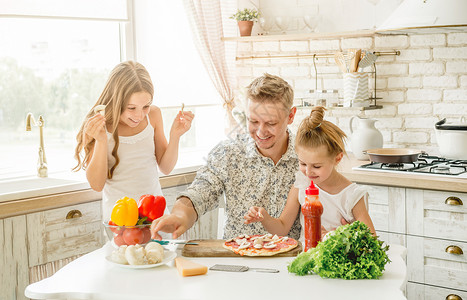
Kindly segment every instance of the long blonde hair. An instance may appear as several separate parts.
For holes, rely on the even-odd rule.
[[[149,74],[145,67],[139,63],[131,61],[127,61],[119,64],[112,70],[103,91],[97,101],[87,114],[76,137],[77,143],[75,150],[75,157],[79,163],[72,170],[75,171],[86,168],[91,156],[91,152],[95,144],[95,139],[90,139],[86,137],[83,129],[88,119],[94,115],[94,107],[98,105],[106,105],[105,114],[107,130],[111,133],[115,141],[114,147],[112,151],[112,155],[115,159],[115,163],[108,172],[108,178],[112,178],[115,169],[119,163],[118,150],[119,143],[118,126],[121,114],[125,109],[131,96],[135,93],[142,92],[146,92],[150,94],[152,99],[154,94],[154,88]],[[84,157],[82,154],[84,149]]]
[[[342,152],[345,154],[345,145],[344,141],[346,138],[346,134],[337,126],[331,122],[324,120],[324,114],[325,108],[321,106],[315,106],[312,110],[309,116],[303,119],[298,129],[295,142],[295,147],[299,146],[309,148],[313,148],[325,145],[330,155],[336,155]]]

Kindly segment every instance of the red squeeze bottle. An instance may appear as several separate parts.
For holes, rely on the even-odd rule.
[[[323,207],[319,199],[319,190],[314,185],[312,180],[310,186],[306,189],[305,194],[306,194],[305,201],[301,208],[302,213],[304,216],[304,220],[305,226],[304,231],[305,235],[305,251],[309,250],[308,249],[316,247],[318,243],[321,239],[321,216],[323,212]]]

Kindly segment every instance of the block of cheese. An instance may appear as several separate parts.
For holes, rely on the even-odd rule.
[[[181,257],[176,257],[175,260],[175,264],[177,268],[180,275],[184,276],[188,276],[201,275],[206,274],[208,269],[207,266],[204,266]]]

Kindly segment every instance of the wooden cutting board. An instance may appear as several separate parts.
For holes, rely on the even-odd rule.
[[[189,257],[241,257],[240,255],[233,252],[227,249],[223,248],[224,240],[218,239],[213,239],[209,240],[204,239],[200,240],[190,240],[189,242],[199,243],[196,245],[185,245],[182,250],[182,256]],[[300,242],[298,242],[298,246],[290,251],[277,254],[271,257],[293,257],[297,255],[302,252],[302,246]]]

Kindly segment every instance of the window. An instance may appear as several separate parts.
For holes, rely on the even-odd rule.
[[[70,170],[75,164],[74,156],[75,137],[85,115],[100,94],[110,71],[121,60],[120,21],[103,21],[100,16],[69,17],[66,13],[52,16],[33,15],[33,5],[22,6],[28,9],[28,15],[21,11],[20,1],[2,1],[2,15],[0,15],[0,113],[0,155],[2,163],[0,165],[0,179],[37,174],[36,166],[38,158],[39,136],[39,128],[33,127],[31,132],[26,132],[25,122],[27,113],[32,112],[36,122],[41,114],[45,120],[44,135],[45,153],[48,164],[49,177],[56,173]],[[40,13],[48,14],[41,5]],[[90,2],[85,1],[78,6],[83,7]],[[73,7],[73,1],[68,1],[67,5]],[[114,2],[115,7],[121,7],[118,3]],[[54,2],[51,0],[40,3]],[[54,9],[55,15],[59,11]],[[78,11],[85,13],[83,9]]]

